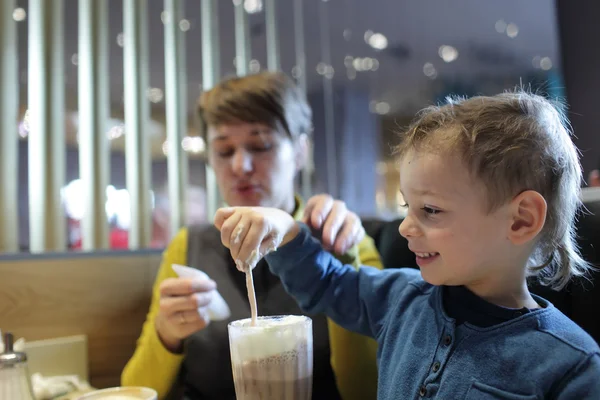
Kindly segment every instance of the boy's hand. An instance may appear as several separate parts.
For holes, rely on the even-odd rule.
[[[336,200],[331,196],[327,194],[321,194],[311,197],[307,202],[302,220],[306,224],[313,230],[313,234],[320,240],[324,248],[328,251],[332,251],[338,255],[344,254],[355,245],[359,244],[365,236],[365,232],[360,219],[356,214],[348,210],[345,203],[340,200]]]
[[[218,209],[213,223],[221,232],[221,238],[223,245],[229,248],[238,268],[242,271],[255,267],[257,262],[269,252],[274,250],[278,247],[287,243],[297,236],[299,227],[291,216],[284,211],[274,208],[252,207],[231,207]]]

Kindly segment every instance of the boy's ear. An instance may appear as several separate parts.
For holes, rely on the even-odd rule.
[[[510,208],[510,215],[508,239],[515,245],[524,245],[534,240],[544,227],[547,210],[547,204],[543,196],[537,192],[530,189],[519,194],[511,201]]]

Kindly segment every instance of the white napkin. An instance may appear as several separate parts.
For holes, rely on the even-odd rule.
[[[83,381],[76,375],[45,377],[38,373],[32,375],[31,380],[34,394],[37,400],[49,400],[76,391],[85,391],[91,388],[87,382]]]
[[[220,321],[225,320],[231,316],[231,312],[226,302],[217,290],[215,289],[212,300],[207,307],[208,314],[211,320],[216,321]],[[172,268],[180,278],[205,279],[210,279],[206,273],[200,270],[177,264],[172,264]],[[199,313],[202,313],[199,308]]]

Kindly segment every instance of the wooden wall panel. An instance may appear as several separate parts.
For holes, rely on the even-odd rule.
[[[86,334],[89,342],[90,378],[91,384],[96,387],[107,387],[119,384],[121,370],[132,354],[149,306],[152,286],[160,261],[160,254],[146,252],[115,255],[92,256],[88,255],[77,256],[73,255],[14,259],[0,259],[0,329],[13,332],[16,337],[23,337],[28,341],[80,334]]]

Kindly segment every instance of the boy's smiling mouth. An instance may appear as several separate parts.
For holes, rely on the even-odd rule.
[[[413,252],[418,256],[416,257],[424,258],[428,258],[433,257],[439,255],[439,253],[435,252]]]

